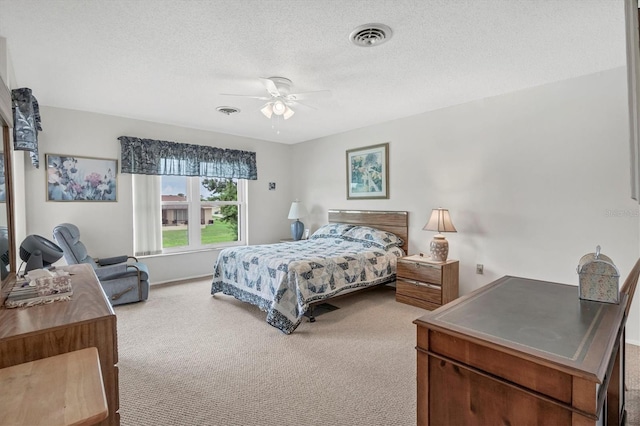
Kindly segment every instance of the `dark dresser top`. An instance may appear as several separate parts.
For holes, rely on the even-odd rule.
[[[416,320],[416,324],[449,330],[469,337],[540,357],[546,358],[574,368],[586,369],[595,374],[601,367],[590,366],[587,357],[590,353],[611,350],[615,340],[617,328],[623,318],[626,298],[621,297],[620,304],[616,304],[588,301],[579,299],[577,286],[510,276],[506,276],[475,291]]]

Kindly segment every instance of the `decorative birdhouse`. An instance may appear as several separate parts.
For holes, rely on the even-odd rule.
[[[583,256],[580,260],[577,269],[579,276],[579,295],[580,299],[610,303],[619,303],[619,271],[610,258],[600,253],[600,246],[598,245],[595,253],[590,253]]]

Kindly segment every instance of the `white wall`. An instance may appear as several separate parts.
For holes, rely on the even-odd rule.
[[[458,232],[445,235],[450,243],[450,258],[460,260],[460,293],[465,294],[504,275],[513,275],[578,285],[576,267],[581,256],[595,250],[596,245],[617,264],[624,279],[639,256],[639,228],[638,206],[630,197],[628,114],[625,68],[609,71],[440,110],[311,141],[294,146],[294,193],[306,201],[312,213],[306,222],[314,229],[327,220],[326,209],[341,208],[410,211],[410,252],[427,252],[433,232],[422,231],[432,208],[447,207]],[[390,142],[390,198],[386,200],[346,200],[345,150],[384,142]],[[629,322],[628,339],[638,342],[640,330],[637,299]],[[475,275],[476,263],[484,264],[485,275]]]
[[[618,69],[427,113],[292,146],[98,114],[42,107],[44,131],[40,134],[41,152],[111,158],[119,158],[118,136],[128,135],[257,151],[259,180],[250,182],[250,244],[269,243],[289,234],[289,221],[285,218],[292,198],[301,198],[311,213],[303,222],[313,230],[327,221],[327,208],[409,210],[410,214],[410,252],[426,251],[433,233],[421,230],[432,208],[448,207],[459,233],[446,235],[450,243],[450,257],[461,260],[460,289],[463,295],[505,274],[578,284],[575,268],[582,254],[592,252],[597,244],[616,262],[624,279],[639,255],[640,230],[637,205],[629,197],[629,162],[626,75],[624,68]],[[45,171],[25,165],[27,232],[50,236],[54,225],[69,220],[82,228],[83,239],[95,256],[132,253],[131,175],[119,174],[118,203],[46,203]],[[345,150],[384,142],[390,142],[390,200],[346,200]],[[154,283],[210,274],[217,252],[147,258]],[[628,323],[628,340],[640,343],[637,299]],[[475,275],[475,263],[485,264],[485,275]],[[268,181],[276,181],[278,191],[268,191]]]
[[[10,89],[15,88],[15,76],[12,63],[8,45],[6,38],[0,36],[0,77],[4,82]]]
[[[95,257],[111,256],[119,254],[133,254],[132,186],[130,174],[118,174],[118,202],[46,202],[45,153],[120,159],[120,144],[117,138],[123,135],[253,151],[257,152],[258,180],[249,182],[249,243],[255,244],[276,242],[289,233],[289,223],[287,215],[291,200],[290,146],[259,140],[111,116],[49,107],[41,107],[43,131],[39,135],[39,143],[41,167],[36,169],[30,165],[29,156],[24,156],[24,178],[26,189],[26,214],[27,232],[52,238],[52,230],[58,223],[69,222],[76,224],[80,228],[83,243],[87,246],[91,255]],[[211,274],[218,251],[210,251],[143,258],[150,269],[151,282],[156,283]],[[277,182],[277,191],[268,191],[268,182]]]

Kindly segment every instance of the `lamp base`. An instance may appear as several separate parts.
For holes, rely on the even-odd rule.
[[[445,237],[440,234],[434,236],[434,238],[430,244],[430,255],[432,260],[437,261],[444,262],[447,260],[449,248],[448,246],[448,242]]]
[[[298,220],[297,220],[291,224],[291,230],[292,240],[297,241],[301,239],[303,234],[304,228],[304,224]]]

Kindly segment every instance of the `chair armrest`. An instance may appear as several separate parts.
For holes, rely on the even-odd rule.
[[[129,256],[123,255],[119,256],[100,259],[95,260],[99,266],[105,266],[126,262],[129,258]]]
[[[127,263],[119,263],[112,265],[101,266],[95,269],[95,272],[99,280],[109,279],[125,274],[127,271]]]

